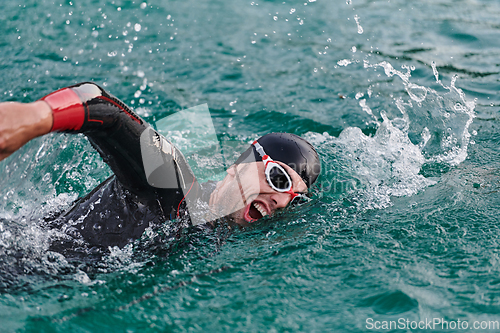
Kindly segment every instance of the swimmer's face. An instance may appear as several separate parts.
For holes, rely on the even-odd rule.
[[[271,215],[281,208],[285,208],[293,198],[290,193],[274,191],[266,180],[264,163],[261,161],[258,162],[247,163],[231,166],[227,171],[227,175],[224,179],[218,186],[211,198],[210,203],[219,213],[225,216],[230,216],[234,222],[240,225],[245,226],[262,218]],[[303,193],[307,192],[307,186],[299,175],[292,168],[281,162],[275,161],[283,167],[290,177],[292,181],[292,191],[296,193]]]

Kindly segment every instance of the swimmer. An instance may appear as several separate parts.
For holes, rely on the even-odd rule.
[[[113,171],[113,175],[99,185],[87,195],[77,200],[70,209],[53,218],[48,224],[51,228],[57,227],[76,239],[83,239],[91,245],[103,247],[114,246],[122,247],[141,236],[148,227],[155,228],[170,220],[177,220],[186,227],[198,224],[194,219],[194,209],[202,202],[207,207],[203,221],[209,226],[216,217],[225,217],[229,223],[246,226],[287,206],[292,202],[304,197],[320,173],[320,161],[317,153],[310,143],[296,135],[285,133],[273,133],[265,135],[253,142],[250,146],[227,171],[225,178],[218,182],[198,183],[188,164],[180,151],[164,137],[159,134],[122,102],[93,83],[81,83],[52,93],[33,103],[22,103],[12,102],[0,103],[0,160],[4,159],[32,139],[52,132],[83,133]],[[164,162],[152,170],[148,170],[148,164],[143,160],[158,157]]]

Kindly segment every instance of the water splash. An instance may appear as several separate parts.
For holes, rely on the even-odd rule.
[[[64,239],[65,235],[55,230],[46,230],[42,225],[45,219],[65,210],[75,201],[78,196],[88,192],[107,176],[106,166],[96,153],[92,151],[86,139],[60,135],[49,135],[33,140],[2,163],[4,177],[0,179],[0,221],[0,270],[6,273],[0,275],[0,289],[16,288],[24,274],[34,274],[47,276],[49,280],[51,276],[60,277],[65,274],[72,280],[74,268],[65,260],[63,255],[48,251],[52,241],[56,239]]]
[[[415,67],[402,66],[406,73],[397,70],[388,62],[383,62],[372,65],[365,60],[364,67],[369,68],[383,67],[385,74],[389,77],[397,76],[401,79],[409,98],[405,100],[402,96],[395,99],[395,104],[408,126],[407,131],[412,141],[419,144],[426,158],[426,162],[444,162],[454,166],[464,161],[467,156],[467,151],[470,140],[470,134],[469,129],[475,116],[475,100],[468,100],[462,90],[456,87],[457,75],[452,76],[449,86],[440,81],[436,65],[432,63],[432,70],[438,84],[443,89],[442,93],[430,88],[410,82],[411,74]]]
[[[354,127],[345,128],[337,138],[327,134],[309,133],[305,136],[327,156],[335,155],[335,165],[327,165],[323,178],[323,182],[331,183],[333,177],[345,179],[351,184],[350,188],[345,188],[344,194],[349,196],[354,204],[363,210],[384,208],[390,206],[392,196],[411,196],[437,182],[433,179],[425,178],[421,173],[422,165],[430,163],[446,163],[453,167],[466,159],[470,136],[469,129],[474,117],[475,101],[468,100],[462,90],[456,87],[457,75],[453,76],[449,85],[445,85],[440,79],[435,64],[432,65],[433,72],[443,92],[411,82],[411,74],[415,67],[403,66],[402,71],[396,70],[390,63],[385,61],[371,65],[366,59],[363,66],[368,69],[383,68],[386,77],[397,77],[401,79],[406,95],[395,97],[393,102],[394,108],[400,115],[389,118],[387,111],[381,111],[377,114],[370,106],[371,91],[366,97],[362,92],[355,95],[361,109],[371,118],[371,122],[377,127],[375,134],[371,135],[364,134],[360,128]],[[320,184],[321,189],[331,190],[332,186]]]
[[[406,132],[396,126],[383,114],[383,121],[374,136],[365,135],[359,127],[349,127],[343,130],[337,139],[325,133],[321,135],[309,134],[306,138],[316,145],[328,145],[333,146],[339,159],[348,166],[349,171],[344,171],[344,179],[349,179],[353,187],[345,194],[350,195],[356,205],[361,209],[381,209],[391,205],[390,196],[406,196],[413,195],[426,187],[436,182],[419,174],[420,169],[425,160],[419,147],[410,141]]]

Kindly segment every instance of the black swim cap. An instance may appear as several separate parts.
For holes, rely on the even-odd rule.
[[[294,134],[286,133],[271,133],[261,137],[257,140],[264,150],[272,159],[286,164],[298,173],[305,183],[308,188],[315,182],[321,171],[321,163],[318,155],[316,151],[310,143],[304,139]],[[262,161],[261,157],[252,144],[247,150],[240,155],[235,164],[247,163],[257,161]]]

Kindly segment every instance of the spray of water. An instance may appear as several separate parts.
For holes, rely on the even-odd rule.
[[[404,66],[400,72],[386,61],[371,65],[366,59],[363,66],[367,69],[382,68],[387,77],[399,77],[407,94],[394,98],[394,108],[399,111],[400,116],[390,118],[384,110],[377,114],[369,107],[370,102],[362,92],[356,95],[361,109],[378,128],[374,135],[365,135],[359,127],[349,127],[343,130],[338,138],[328,134],[308,133],[306,138],[315,144],[326,155],[335,155],[335,165],[326,165],[323,180],[322,189],[331,190],[332,177],[339,177],[346,180],[351,186],[344,191],[351,197],[353,203],[362,210],[386,208],[391,204],[391,196],[410,196],[436,183],[436,180],[427,178],[420,174],[422,166],[429,163],[446,163],[453,167],[467,158],[467,150],[470,140],[469,128],[474,118],[475,101],[467,100],[462,90],[456,87],[457,76],[453,76],[449,85],[445,85],[440,79],[435,64],[432,64],[433,73],[442,92],[411,82],[411,73],[415,68]]]

